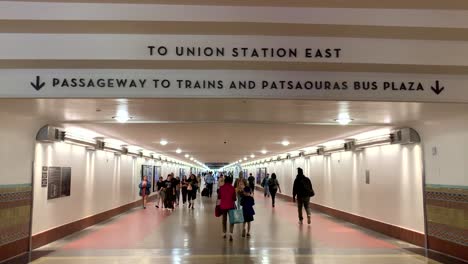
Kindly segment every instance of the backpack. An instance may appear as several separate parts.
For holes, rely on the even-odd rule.
[[[276,179],[274,179],[270,178],[268,182],[268,185],[270,190],[274,190],[278,188],[278,183]]]
[[[305,176],[302,180],[302,182],[305,192],[311,197],[312,197],[316,194],[315,193],[312,186],[310,179],[309,179],[306,177]]]

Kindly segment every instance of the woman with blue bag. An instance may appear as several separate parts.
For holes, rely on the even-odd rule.
[[[236,208],[235,204],[236,200],[236,190],[232,185],[232,181],[233,183],[232,177],[226,177],[225,180],[224,185],[219,188],[218,198],[219,202],[219,212],[222,216],[222,220],[223,238],[227,238],[227,222],[228,214],[231,215],[231,211],[236,212],[235,207]],[[234,227],[234,222],[230,221],[230,232],[229,236],[230,236],[229,240],[233,242],[233,236],[232,238]]]

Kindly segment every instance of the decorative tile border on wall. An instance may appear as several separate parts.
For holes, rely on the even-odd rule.
[[[19,254],[28,250],[27,244],[23,243],[29,237],[30,227],[30,214],[32,194],[31,184],[18,184],[16,185],[0,185],[0,253],[0,261]],[[17,246],[19,240],[21,242],[21,247]]]
[[[465,216],[468,216],[468,186],[426,185],[426,197],[427,223],[427,230],[429,238],[429,248],[443,252],[442,247],[445,240],[448,245],[443,248],[456,248],[466,249],[463,251],[468,252],[468,218]],[[465,259],[466,254],[460,255],[455,252],[444,252]],[[431,243],[431,238],[436,238],[438,243]]]

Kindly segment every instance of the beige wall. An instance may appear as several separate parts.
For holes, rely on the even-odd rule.
[[[157,162],[147,159],[124,155],[119,155],[106,151],[87,151],[85,147],[62,142],[56,143],[37,143],[36,148],[34,200],[33,223],[33,234],[37,234],[53,228],[91,216],[139,200],[139,190],[137,186],[140,181],[141,165],[147,165],[162,166],[163,175],[172,172],[177,174],[179,165]],[[71,186],[71,196],[48,200],[46,187],[41,187],[41,172],[42,166],[72,167]]]
[[[371,219],[423,233],[424,227],[422,184],[422,153],[420,145],[388,145],[368,148],[360,152],[341,152],[335,153],[330,156],[314,156],[274,162],[267,165],[268,173],[276,173],[284,194],[292,196],[292,187],[297,167],[303,167],[305,175],[311,178],[316,194],[312,201],[314,203]],[[367,169],[370,173],[370,184],[365,184],[365,175]],[[248,171],[255,173],[254,169]]]

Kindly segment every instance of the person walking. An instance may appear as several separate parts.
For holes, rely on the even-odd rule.
[[[191,174],[189,179],[188,180],[188,186],[187,188],[188,192],[188,196],[189,208],[194,209],[194,205],[196,197],[198,186],[198,180],[197,180],[195,175],[193,174]]]
[[[297,197],[297,205],[298,211],[299,223],[302,224],[303,220],[303,215],[302,208],[304,208],[307,214],[307,220],[308,224],[311,224],[311,213],[309,205],[311,197],[315,195],[310,179],[303,174],[302,168],[297,169],[298,173],[296,179],[294,180],[293,191],[293,202],[296,202],[296,195]]]
[[[250,187],[245,187],[244,190],[244,194],[241,203],[242,208],[243,212],[244,221],[243,226],[242,237],[246,237],[244,236],[250,237],[251,223],[254,219],[255,212],[253,208],[255,204],[254,198],[253,198]],[[247,226],[247,234],[246,231],[246,224]]]
[[[202,178],[200,173],[199,172],[197,176],[198,186],[202,186]],[[198,188],[198,192],[200,192],[200,189],[202,188]]]
[[[236,188],[237,198],[237,206],[240,207],[240,202],[243,196],[244,192],[244,188],[248,186],[247,180],[245,178],[244,180],[243,172],[239,172],[239,176],[236,180],[234,184],[235,190]]]
[[[269,178],[269,174],[266,174],[265,178],[263,179],[261,184],[264,189],[264,197],[270,196],[269,188],[268,184]]]
[[[172,174],[169,174],[166,181],[165,182],[165,189],[166,193],[165,202],[165,208],[174,210],[175,192],[175,182]]]
[[[211,172],[205,177],[205,181],[208,191],[208,197],[212,197],[213,190],[213,186],[215,181],[215,179],[212,172]]]
[[[229,211],[236,208],[235,204],[236,200],[236,191],[232,184],[232,177],[226,177],[223,185],[219,189],[218,199],[219,201],[219,207],[221,212],[222,218],[222,222],[223,238],[227,238],[227,220]],[[233,236],[234,224],[230,223],[230,227],[229,240],[233,242]]]
[[[187,200],[188,191],[187,189],[188,185],[187,176],[184,175],[182,178],[181,182],[182,198],[183,203],[184,207]]]
[[[274,209],[275,205],[275,200],[276,194],[278,191],[279,189],[279,193],[281,193],[281,189],[275,173],[272,173],[271,177],[268,182],[268,186],[272,201],[272,206]]]
[[[176,177],[174,178],[175,190],[175,202],[177,206],[179,206],[180,194],[181,190],[180,192],[180,186],[181,180],[180,182],[180,177]]]
[[[156,193],[155,206],[158,209],[161,202],[161,208],[165,207],[164,206],[165,193],[164,190],[164,181],[162,176],[160,176],[158,180],[155,184],[156,184]]]
[[[147,199],[147,197],[150,193],[151,184],[148,180],[148,177],[146,176],[145,175],[139,185],[139,190],[140,188],[139,194],[142,198],[142,204],[144,209],[146,209]]]
[[[247,178],[249,186],[251,190],[252,195],[254,194],[255,188],[255,177],[253,177],[252,173],[250,173],[248,179]]]

